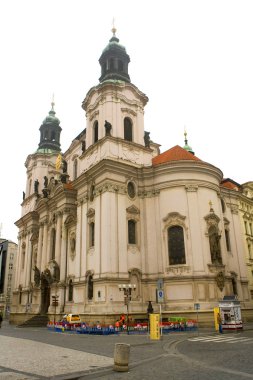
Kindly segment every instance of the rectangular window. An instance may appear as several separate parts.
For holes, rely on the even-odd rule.
[[[133,220],[128,220],[128,243],[131,244],[136,244],[136,222]]]
[[[244,220],[245,232],[247,235],[248,233],[247,222],[245,221]]]
[[[93,247],[95,242],[95,226],[94,222],[93,222],[89,224],[89,247]]]
[[[229,232],[228,230],[225,230],[225,234],[226,244],[227,251],[231,251],[230,241]]]
[[[182,227],[180,226],[173,226],[168,229],[168,240],[169,260],[169,264],[172,265],[186,264],[185,250],[184,241],[184,232]]]

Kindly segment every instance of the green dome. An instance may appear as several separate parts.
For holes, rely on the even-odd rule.
[[[53,108],[53,104],[52,103],[52,108],[49,112],[49,113],[43,121],[44,126],[46,124],[55,124],[59,125],[60,124],[60,120],[54,115],[56,114]]]

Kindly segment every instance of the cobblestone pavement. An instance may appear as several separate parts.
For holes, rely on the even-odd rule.
[[[0,330],[0,380],[51,379],[59,380],[76,379],[123,379],[140,380],[144,379],[195,380],[230,380],[253,379],[252,356],[252,347],[250,343],[253,338],[253,330],[246,330],[236,335],[234,340],[237,344],[229,344],[225,341],[217,343],[221,340],[212,329],[183,333],[179,332],[166,335],[160,341],[151,341],[148,335],[127,335],[123,334],[104,336],[96,336],[68,333],[59,333],[50,331],[45,328],[19,328],[9,325],[5,322]],[[125,343],[130,345],[129,372],[113,372],[113,361],[115,343]],[[211,337],[215,337],[216,341],[212,341]]]

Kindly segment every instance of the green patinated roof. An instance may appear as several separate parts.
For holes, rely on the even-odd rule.
[[[102,53],[103,53],[113,47],[117,47],[125,51],[126,51],[126,48],[122,45],[117,42],[117,41],[110,41],[106,47],[104,48]]]

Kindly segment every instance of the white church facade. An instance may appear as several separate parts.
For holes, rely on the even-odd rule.
[[[86,117],[86,128],[73,140],[65,154],[61,153],[60,142],[61,127],[53,106],[40,128],[40,142],[37,151],[26,158],[27,187],[23,197],[21,218],[15,223],[19,229],[19,244],[11,318],[12,323],[20,322],[38,314],[47,314],[52,320],[55,314],[59,317],[66,313],[79,313],[83,320],[115,321],[125,309],[123,293],[119,291],[119,285],[130,284],[135,288],[130,304],[130,312],[133,319],[146,318],[148,302],[152,302],[154,310],[158,311],[160,306],[157,301],[157,286],[163,291],[162,308],[164,316],[194,313],[194,305],[199,303],[201,312],[210,319],[214,308],[225,295],[236,295],[240,301],[243,312],[250,316],[253,309],[251,271],[246,259],[252,265],[248,256],[240,208],[246,201],[251,221],[253,213],[253,199],[236,187],[233,181],[224,179],[221,169],[199,159],[188,145],[186,134],[184,147],[176,146],[160,154],[159,146],[150,139],[149,132],[145,131],[144,111],[148,98],[131,82],[128,72],[129,57],[124,47],[120,44],[113,29],[113,35],[100,57],[101,75],[98,84],[89,90],[82,104]],[[253,246],[253,232],[247,241]]]

